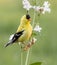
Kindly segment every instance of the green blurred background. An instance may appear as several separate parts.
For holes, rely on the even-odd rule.
[[[22,0],[0,0],[0,65],[20,65],[20,46],[17,44],[13,44],[13,45],[6,48],[4,48],[5,43],[7,43],[10,35],[14,33],[17,29],[18,25],[19,26],[21,15],[22,17],[25,13],[26,15],[26,11],[27,10],[23,9],[22,4]],[[37,36],[38,40],[34,46],[33,46],[31,51],[30,52],[30,63],[37,62],[37,61],[41,62],[40,61],[44,63],[41,65],[57,65],[57,0],[48,0],[51,4],[51,12],[50,14],[46,13],[45,15],[42,15],[39,21],[40,25],[42,28],[42,33],[41,31],[40,35]],[[41,4],[46,0],[37,0],[39,4]],[[32,10],[30,11],[31,17],[33,17],[33,13]],[[25,54],[24,55],[25,57]]]

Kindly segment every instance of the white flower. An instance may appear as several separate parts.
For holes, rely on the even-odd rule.
[[[38,40],[34,37],[33,39],[34,43]]]
[[[39,32],[41,32],[42,28],[38,25],[36,25],[34,29],[34,31]]]
[[[29,10],[31,7],[32,9],[32,7],[29,2],[28,0],[24,0],[22,1],[23,7],[24,8],[27,10]]]
[[[35,11],[39,11],[40,7],[41,6],[32,6],[32,7]]]
[[[14,35],[15,34],[10,35],[9,41],[10,40],[13,40],[11,39],[15,36]]]
[[[49,8],[44,7],[43,12],[41,13],[45,14],[45,12],[46,12],[50,13],[51,11],[51,9]]]
[[[47,1],[45,1],[43,5],[45,7],[50,7],[50,3]]]
[[[45,1],[43,5],[43,12],[42,13],[44,14],[46,12],[50,13],[51,12],[50,5],[48,1]]]

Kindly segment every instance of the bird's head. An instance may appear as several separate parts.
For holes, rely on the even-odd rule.
[[[30,23],[31,19],[30,15],[29,14],[22,16],[21,21],[21,22],[26,24],[29,23]]]

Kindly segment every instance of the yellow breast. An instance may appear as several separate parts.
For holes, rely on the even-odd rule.
[[[21,29],[24,29],[24,33],[23,34],[18,40],[20,42],[28,41],[30,39],[32,32],[32,26],[31,25],[27,25],[29,26],[25,26],[25,27]]]

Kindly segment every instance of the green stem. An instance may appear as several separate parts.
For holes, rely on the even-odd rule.
[[[25,65],[28,65],[29,54],[30,50],[31,49],[28,49],[26,58]]]
[[[27,52],[26,60],[25,61],[25,65],[28,65],[29,54],[30,52],[30,47]],[[35,9],[34,12],[33,21],[32,25],[34,28],[35,21],[36,13]]]
[[[21,49],[21,65],[23,65],[23,53]]]
[[[34,29],[35,19],[36,13],[34,9],[34,11],[33,21],[32,25]]]
[[[28,65],[29,54],[30,52],[30,47],[27,52],[26,60],[25,61],[25,65]],[[34,12],[33,21],[32,25],[34,28],[35,21],[36,13],[35,9]]]
[[[21,45],[21,65],[23,65],[23,55],[22,44]]]
[[[34,29],[35,22],[36,12],[36,11],[34,10],[33,22],[32,25]],[[37,4],[37,0],[35,0],[35,6]]]
[[[22,44],[20,42],[18,43],[20,46],[20,56],[21,60],[19,61],[21,61],[21,65],[23,65],[23,55]]]

